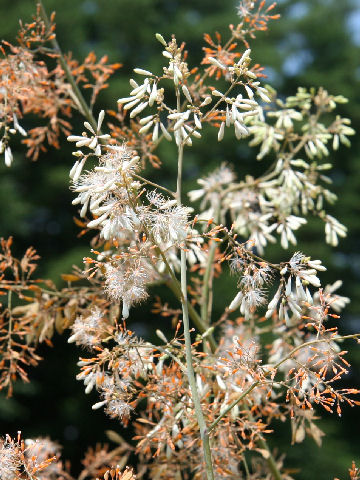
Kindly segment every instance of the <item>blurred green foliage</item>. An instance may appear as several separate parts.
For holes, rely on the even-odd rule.
[[[235,0],[127,0],[45,0],[47,11],[57,10],[57,38],[65,52],[70,51],[81,61],[91,49],[99,57],[107,53],[111,62],[121,62],[124,66],[112,78],[109,88],[100,95],[96,108],[115,108],[117,98],[128,95],[128,79],[135,66],[157,71],[161,69],[163,59],[153,33],[160,32],[167,38],[173,33],[188,46],[190,65],[195,65],[201,57],[204,44],[202,34],[218,31],[227,39],[228,24],[236,22]],[[281,96],[293,94],[299,86],[322,86],[334,94],[341,94],[349,98],[349,103],[342,106],[341,114],[352,119],[354,128],[360,132],[360,3],[356,0],[282,0],[277,7],[283,18],[270,24],[269,32],[260,33],[254,42],[252,58],[266,68],[269,83],[279,90]],[[15,237],[15,249],[19,254],[32,244],[42,257],[39,275],[54,279],[60,286],[59,273],[70,271],[73,264],[81,265],[82,257],[88,254],[87,238],[76,238],[78,231],[72,220],[77,210],[71,206],[71,194],[68,189],[68,171],[72,164],[71,149],[65,145],[61,151],[50,150],[34,164],[24,158],[24,147],[17,145],[14,165],[10,170],[0,164],[0,235]],[[100,411],[91,412],[92,398],[85,397],[82,386],[75,379],[78,350],[66,343],[66,339],[54,338],[55,349],[41,347],[45,360],[32,374],[33,382],[28,385],[17,385],[14,398],[8,400],[0,395],[0,417],[1,433],[13,433],[22,428],[25,436],[48,435],[64,444],[64,457],[70,458],[76,467],[84,447],[105,440],[104,430],[119,428]],[[360,326],[360,254],[358,246],[360,225],[360,175],[359,168],[360,138],[357,134],[353,139],[351,149],[342,148],[333,157],[335,166],[331,174],[339,200],[330,212],[349,228],[349,234],[336,250],[325,245],[323,227],[311,222],[302,230],[298,248],[315,258],[321,258],[329,270],[322,276],[324,283],[344,279],[342,293],[353,300],[341,319],[342,332],[358,331]],[[347,409],[342,419],[328,415],[318,424],[328,433],[321,450],[310,439],[298,446],[290,447],[290,425],[280,425],[279,433],[271,440],[272,445],[287,453],[289,467],[302,470],[295,478],[324,480],[335,477],[346,478],[351,459],[360,461],[357,425],[360,421],[360,411]],[[217,143],[215,135],[207,135],[203,141],[186,154],[184,176],[186,181],[185,190],[193,188],[200,173],[208,172],[224,161],[232,162],[239,176],[249,174],[255,175],[266,169],[270,160],[256,161],[253,150],[228,138],[221,144]],[[0,0],[0,37],[14,42],[19,18],[29,21],[36,4],[28,0]],[[164,165],[160,171],[148,171],[157,182],[174,188],[176,163],[171,145],[163,145],[160,152]],[[146,324],[156,322],[161,328],[166,326],[142,307],[132,313],[131,326],[140,335],[150,335]],[[219,314],[230,298],[228,281],[214,284],[221,303],[216,303],[215,314]],[[348,383],[360,385],[360,355],[352,343],[354,366],[348,376]],[[268,257],[276,260],[289,258],[294,249],[285,252],[277,247],[270,247],[267,252]],[[82,120],[79,116],[74,123],[75,134],[81,131]],[[32,123],[28,120],[22,123],[27,129]]]

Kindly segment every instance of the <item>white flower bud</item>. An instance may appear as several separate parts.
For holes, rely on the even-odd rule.
[[[224,137],[225,126],[225,122],[222,122],[219,129],[218,136],[218,141],[220,142]]]
[[[154,142],[156,142],[158,139],[159,123],[156,123],[156,124],[153,131],[152,140]]]
[[[219,375],[216,375],[216,378],[219,388],[224,391],[226,390],[226,385],[222,379]]]
[[[215,66],[222,69],[226,69],[227,68],[223,65],[216,59],[212,57],[208,57],[208,61]]]
[[[97,125],[97,132],[99,132],[101,128],[103,120],[104,120],[105,113],[104,110],[101,110],[99,114]]]
[[[185,86],[187,85],[183,85],[182,88],[183,93],[184,95],[190,103],[192,103],[192,99],[189,91],[187,87]]]
[[[182,79],[183,76],[181,71],[180,70],[177,65],[174,64],[174,74],[176,74],[176,76],[180,79]]]
[[[134,79],[130,79],[129,82],[131,87],[133,88],[137,88],[139,86],[135,80]]]
[[[164,136],[168,141],[172,141],[172,138],[170,134],[166,129],[164,125],[160,122],[160,127],[162,132]]]
[[[156,334],[163,342],[167,344],[168,342],[168,341],[164,334],[161,330],[157,329],[155,333],[156,333]]]
[[[100,401],[102,402],[99,402],[93,405],[92,408],[94,410],[96,410],[100,408],[106,404],[108,402],[104,401]]]
[[[243,297],[243,293],[241,291],[237,293],[237,294],[230,304],[228,308],[231,311],[233,311],[237,309],[240,305],[242,301]]]
[[[143,118],[138,122],[142,125],[146,124],[151,120],[153,119],[154,115],[150,115],[148,116]]]
[[[93,128],[89,122],[85,121],[84,124],[85,128],[86,128],[92,133],[95,135],[95,132]]]
[[[200,107],[206,106],[207,105],[211,103],[212,99],[210,96],[207,96],[200,105]]]
[[[16,114],[14,112],[13,114],[13,121],[15,129],[22,135],[25,136],[27,136],[27,132],[19,125]]]
[[[8,167],[10,167],[13,161],[13,157],[12,152],[10,148],[11,147],[6,147],[5,150],[5,165]]]
[[[245,85],[245,88],[248,95],[249,99],[253,99],[254,95],[253,91],[251,89],[248,85]]]
[[[246,72],[246,75],[251,78],[254,79],[258,78],[257,77],[256,74],[249,70],[249,71]]]
[[[89,144],[88,147],[89,148],[93,150],[95,149],[98,143],[97,138],[98,137],[94,137]]]
[[[131,118],[133,118],[142,111],[148,106],[148,101],[144,102],[139,105],[131,112],[130,117]]]
[[[148,131],[154,122],[152,119],[151,121],[142,127],[139,131],[140,134],[145,133]]]
[[[135,68],[134,71],[136,73],[140,75],[150,76],[154,76],[153,75],[150,71],[139,68]]]
[[[201,129],[202,129],[202,125],[200,120],[198,116],[195,113],[194,116],[194,121],[196,128]]]
[[[78,162],[77,160],[71,169],[69,173],[69,177],[72,179],[79,164],[79,160]]]
[[[67,140],[71,142],[72,141],[76,142],[81,141],[85,138],[82,136],[71,135],[67,137]]]
[[[264,102],[269,103],[271,102],[271,100],[267,94],[267,90],[266,89],[262,87],[258,87],[257,89],[257,93]]]
[[[80,176],[86,160],[86,157],[84,157],[78,164],[74,172],[73,171],[73,176],[71,177],[74,183],[76,183]]]
[[[107,217],[108,216],[108,212],[105,213],[96,219],[89,222],[87,225],[88,228],[92,228],[96,227],[102,223]]]
[[[85,394],[89,394],[92,390],[94,386],[95,382],[92,378],[92,381],[89,382],[85,390]]]
[[[140,102],[140,98],[137,98],[131,102],[126,104],[127,105],[124,105],[123,109],[126,110],[130,109],[136,105]]]
[[[247,49],[243,54],[239,61],[238,60],[238,65],[241,66],[249,57],[250,59],[251,49]]]

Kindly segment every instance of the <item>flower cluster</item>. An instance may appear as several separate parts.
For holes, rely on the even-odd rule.
[[[133,88],[128,97],[119,98],[118,102],[125,111],[131,111],[130,118],[136,117],[148,108],[156,107],[157,112],[141,118],[139,122],[141,126],[138,133],[145,134],[152,130],[152,141],[157,143],[160,134],[171,142],[173,133],[177,146],[183,145],[192,146],[192,137],[201,138],[202,123],[209,122],[219,118],[226,118],[220,124],[218,135],[219,142],[224,136],[225,127],[233,125],[237,140],[248,135],[249,131],[245,125],[245,119],[251,116],[257,116],[261,111],[260,106],[254,98],[254,92],[265,102],[271,102],[266,89],[260,85],[256,74],[249,67],[251,49],[245,50],[237,62],[228,62],[225,66],[216,58],[208,56],[206,62],[226,71],[226,78],[231,84],[226,95],[212,87],[201,97],[193,95],[191,89],[186,84],[189,74],[187,64],[182,58],[183,52],[178,46],[175,37],[168,44],[161,35],[157,33],[157,38],[165,47],[163,53],[164,57],[169,59],[169,66],[164,68],[164,76],[158,76],[144,69],[135,68],[133,72],[146,77],[141,85],[131,78],[130,84]],[[175,109],[165,103],[164,89],[159,86],[161,80],[169,78],[173,80],[176,88],[177,104]],[[228,93],[236,88],[244,91],[231,98]],[[181,108],[181,97],[183,97],[185,107]],[[216,99],[215,105],[212,96]]]
[[[313,260],[298,252],[293,255],[288,263],[281,269],[280,274],[282,277],[280,285],[271,301],[269,302],[266,314],[267,318],[271,317],[279,304],[279,319],[289,325],[293,322],[301,319],[304,304],[313,304],[313,299],[308,287],[309,284],[315,287],[320,287],[320,281],[317,275],[318,271],[323,271],[327,269],[322,265],[320,260]],[[286,279],[287,273],[289,278]]]
[[[334,203],[336,197],[327,187],[332,181],[325,173],[332,165],[328,162],[323,164],[322,159],[330,154],[326,144],[335,142],[333,148],[337,149],[338,138],[346,144],[349,136],[355,133],[348,125],[348,119],[337,116],[334,121],[326,124],[322,117],[334,110],[338,104],[346,101],[343,97],[330,95],[322,89],[311,93],[303,89],[299,89],[296,96],[292,96],[283,101],[276,98],[276,92],[272,90],[268,92],[274,103],[266,110],[258,108],[239,113],[238,106],[251,100],[238,99],[227,99],[227,108],[223,113],[225,120],[220,124],[219,139],[223,137],[225,126],[234,123],[238,136],[248,134],[252,137],[249,146],[259,146],[260,150],[257,157],[260,161],[273,151],[279,157],[267,173],[255,179],[250,176],[241,181],[228,177],[228,185],[224,192],[213,197],[212,203],[220,202],[223,219],[230,212],[236,230],[240,235],[253,241],[260,254],[263,254],[265,246],[276,241],[275,233],[279,235],[281,246],[287,250],[291,244],[296,245],[296,231],[307,222],[307,217],[311,215],[323,220],[325,224],[325,238],[327,243],[337,247],[339,237],[346,236],[347,228],[326,211],[326,203]],[[205,193],[200,207],[202,211],[200,215],[214,214],[214,208],[207,210],[211,198]],[[203,195],[202,190],[195,190],[189,193],[191,201],[195,201]],[[318,131],[322,132],[321,148],[315,151],[315,143],[320,144]],[[312,114],[313,109],[317,110],[316,123]],[[207,186],[208,178],[198,180]],[[214,89],[213,94],[221,96],[220,92]],[[290,134],[292,142],[287,142]],[[219,173],[214,172],[214,180]],[[209,184],[208,189],[214,188]]]
[[[68,343],[72,343],[74,342],[78,345],[82,345],[91,348],[100,342],[101,335],[105,335],[106,331],[104,327],[103,316],[103,312],[97,307],[85,318],[81,317],[77,317],[71,328],[72,328],[73,334],[68,338]]]
[[[21,432],[19,432],[16,441],[7,435],[5,439],[0,439],[0,475],[2,480],[14,480],[22,478],[38,480],[54,480],[61,477],[64,472],[62,466],[60,459],[60,447],[54,442],[47,438],[29,439],[23,441],[21,438]]]
[[[20,453],[17,448],[16,444],[8,437],[4,440],[6,441],[1,441],[0,446],[0,474],[2,479],[7,480],[12,480],[17,477],[20,469],[21,464],[21,460]]]

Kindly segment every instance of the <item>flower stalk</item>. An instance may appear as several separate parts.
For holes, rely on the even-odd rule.
[[[203,413],[198,389],[196,383],[195,374],[193,366],[192,346],[190,330],[187,291],[187,279],[186,252],[182,247],[181,252],[181,280],[182,302],[183,324],[185,343],[185,350],[187,374],[192,396],[196,416],[199,427],[205,463],[207,479],[214,480],[214,474],[211,453],[209,434]],[[184,144],[182,143],[178,148],[178,165],[177,186],[176,197],[178,205],[181,205],[182,187],[182,178],[183,160]],[[177,88],[178,108],[180,108],[179,97],[179,93]]]

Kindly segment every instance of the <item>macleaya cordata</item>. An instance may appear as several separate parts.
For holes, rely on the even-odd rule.
[[[136,474],[158,480],[291,478],[285,457],[266,443],[280,420],[290,419],[291,441],[298,444],[310,435],[320,446],[324,435],[316,423],[320,409],[340,415],[344,407],[358,405],[357,390],[337,382],[350,371],[343,340],[356,344],[359,334],[341,335],[335,323],[350,299],[340,295],[341,280],[327,286],[322,284],[323,261],[297,249],[297,233],[311,217],[324,225],[325,241],[335,248],[347,229],[330,213],[337,196],[331,191],[331,154],[354,133],[349,120],[336,113],[336,107],[347,100],[322,88],[300,89],[286,99],[265,83],[261,67],[253,61],[251,48],[256,36],[274,19],[274,5],[261,1],[241,0],[237,6],[238,22],[230,25],[228,37],[205,34],[204,56],[199,66],[189,65],[183,42],[155,34],[164,68],[151,72],[145,64],[135,68],[126,94],[117,100],[117,112],[98,109],[98,117],[93,116],[97,94],[119,64],[110,65],[90,53],[85,63],[90,66],[93,94],[88,105],[82,91],[88,69],[62,53],[55,36],[54,14],[49,19],[41,3],[31,24],[22,24],[18,43],[0,62],[1,79],[0,149],[7,167],[12,165],[11,135],[22,134],[30,156],[36,159],[46,142],[57,147],[63,132],[74,147],[69,173],[74,208],[78,209],[77,225],[91,237],[89,254],[84,260],[85,267],[61,275],[68,285],[60,290],[51,282],[34,276],[39,257],[31,246],[20,259],[12,257],[12,238],[1,240],[0,266],[2,295],[0,387],[11,395],[16,377],[28,380],[26,367],[38,364],[37,344],[50,340],[55,331],[68,336],[68,342],[82,348],[76,378],[84,384],[85,394],[97,392],[91,409],[107,414],[117,422],[107,436],[117,447],[101,446],[86,453],[80,478],[133,480]],[[5,435],[0,441],[0,478],[34,480],[75,479],[68,463],[61,460],[60,447],[48,438],[26,439],[19,433],[15,439]],[[184,193],[183,170],[193,143],[199,147],[212,134],[218,142],[233,140],[234,153],[240,141],[257,149],[255,161],[264,162],[263,175],[238,178],[235,165],[220,162],[215,171],[198,176],[196,189]],[[169,323],[164,333],[153,323],[157,343],[141,338],[132,329],[135,308],[140,304]],[[177,175],[164,186],[152,181],[151,168],[176,162]],[[22,117],[35,113],[41,118],[56,117],[56,122],[25,132]],[[282,248],[283,260],[274,264],[266,259],[266,246],[274,242]],[[221,297],[215,277],[233,289],[226,299]],[[72,110],[83,116],[84,131],[69,120]],[[130,444],[122,440],[121,429],[130,425],[134,434]],[[153,294],[155,285],[172,293],[165,300]],[[158,145],[167,140],[172,154],[164,157]],[[59,67],[50,71],[46,65],[56,61]]]

